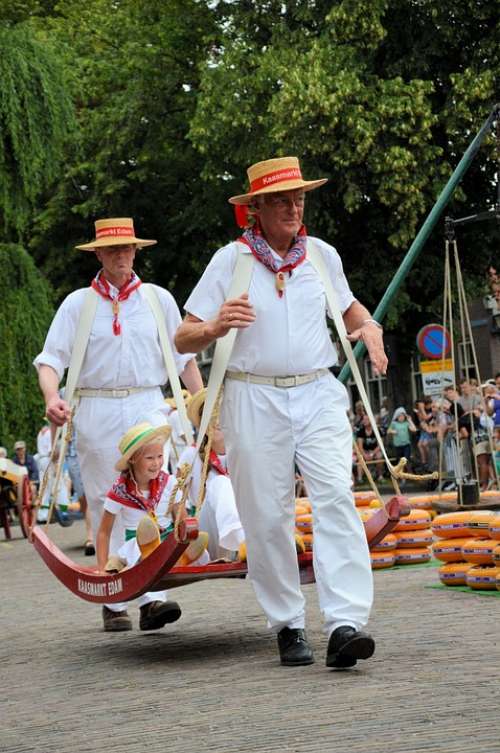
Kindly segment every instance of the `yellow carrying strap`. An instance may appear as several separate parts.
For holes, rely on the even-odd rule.
[[[224,377],[238,331],[238,328],[231,328],[226,335],[217,340],[209,378],[207,386],[207,393],[204,405],[196,445],[198,451],[207,431]],[[248,291],[253,270],[254,258],[249,247],[243,243],[237,242],[239,252],[226,300],[240,297]]]
[[[141,286],[156,321],[161,348],[168,377],[173,393],[182,426],[188,445],[193,444],[193,435],[191,425],[188,419],[181,387],[174,356],[172,348],[166,327],[165,316],[155,289],[151,284],[143,283]]]

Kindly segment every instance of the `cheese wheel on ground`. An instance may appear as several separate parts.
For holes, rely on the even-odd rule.
[[[422,510],[412,509],[409,515],[401,517],[394,530],[395,532],[400,531],[415,530],[426,529],[430,527],[431,523],[431,517],[428,511]]]
[[[466,584],[471,588],[475,590],[496,590],[497,584],[497,578],[500,572],[500,567],[492,565],[474,565],[466,572]]]
[[[394,550],[396,558],[396,565],[417,564],[428,562],[431,558],[431,553],[429,548],[417,548],[413,549],[398,549]]]
[[[432,522],[432,529],[434,534],[441,538],[456,538],[469,536],[468,524],[470,520],[471,514],[469,511],[457,511],[459,512],[448,513],[437,515]]]
[[[431,549],[434,557],[444,562],[453,563],[463,562],[462,548],[463,544],[470,540],[467,536],[464,538],[439,539],[433,543]]]
[[[454,562],[456,563],[451,563],[441,566],[438,570],[440,580],[444,585],[453,586],[466,585],[466,575],[469,569],[470,569],[474,566],[469,563],[463,562]]]
[[[493,550],[493,564],[498,565],[500,565],[500,545],[497,541],[496,546]]]
[[[397,541],[396,547],[399,549],[406,548],[415,548],[428,547],[432,544],[433,536],[432,532],[430,528],[418,530],[395,531],[394,535]]]
[[[425,495],[421,497],[412,497],[408,498],[408,503],[412,509],[417,509],[432,510],[432,500],[429,496]]]
[[[386,552],[376,551],[371,551],[370,554],[371,562],[371,566],[373,570],[381,569],[391,567],[395,564],[395,559],[394,550],[384,551]]]
[[[493,565],[493,552],[497,544],[494,540],[490,539],[471,538],[464,542],[462,549],[463,560],[478,565]]]

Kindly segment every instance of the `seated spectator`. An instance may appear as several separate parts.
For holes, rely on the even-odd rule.
[[[390,421],[389,406],[389,400],[386,396],[382,401],[382,405],[379,412],[377,421],[380,433],[382,437],[386,437]]]
[[[463,380],[460,384],[460,396],[457,401],[463,410],[463,414],[459,421],[460,435],[461,438],[468,438],[473,430],[478,428],[481,402],[481,396],[475,391],[474,387],[469,380]]]
[[[368,416],[366,414],[363,418],[362,428],[360,428],[357,434],[357,444],[366,462],[369,464],[373,463],[375,467],[373,475],[377,477],[377,481],[383,481],[383,476],[384,462],[382,458],[382,454],[380,449]],[[358,463],[357,470],[357,477],[359,484],[363,479],[363,470]]]
[[[36,486],[39,480],[39,472],[34,456],[26,452],[26,443],[22,440],[17,440],[14,445],[14,454],[12,459],[15,464],[26,467],[28,472],[28,477],[31,483],[33,496],[36,492]]]
[[[352,423],[355,438],[357,436],[359,431],[363,426],[363,420],[366,416],[366,412],[362,401],[358,400],[355,404],[354,409],[354,415]]]

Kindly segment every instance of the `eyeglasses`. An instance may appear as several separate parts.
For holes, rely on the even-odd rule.
[[[303,193],[292,195],[288,193],[277,193],[275,194],[269,194],[266,198],[266,202],[269,206],[278,207],[276,208],[288,207],[292,204],[302,209],[305,203],[305,194]]]

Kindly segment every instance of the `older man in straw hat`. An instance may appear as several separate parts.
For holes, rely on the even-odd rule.
[[[77,450],[94,532],[99,529],[105,495],[114,480],[114,466],[119,456],[118,444],[121,436],[133,425],[145,420],[157,425],[165,423],[167,410],[160,387],[167,382],[167,374],[159,339],[157,322],[133,265],[137,250],[154,245],[156,241],[136,238],[132,218],[101,219],[95,222],[95,239],[76,248],[94,253],[102,267],[90,285],[97,293],[97,305],[77,384],[75,395],[79,401],[75,417],[77,432]],[[70,416],[70,406],[59,396],[58,386],[71,359],[80,317],[88,296],[86,288],[74,291],[63,301],[52,322],[42,351],[35,360],[48,418],[60,427]],[[181,320],[178,308],[171,294],[162,288],[154,286],[169,337],[171,341]],[[190,355],[181,356],[174,351],[176,366],[186,387],[194,393],[202,387],[202,380],[194,358]],[[105,630],[132,629],[124,604],[103,607]],[[122,532],[119,525],[114,526],[111,543],[114,550],[119,547]]]
[[[346,328],[352,340],[362,339],[367,347],[375,373],[385,373],[387,363],[380,326],[350,291],[337,250],[323,241],[308,238],[303,224],[305,194],[327,182],[323,179],[304,181],[297,157],[287,157],[260,162],[248,168],[250,191],[228,200],[239,208],[240,225],[248,225],[239,243],[230,243],[216,253],[185,305],[187,315],[176,335],[178,352],[200,351],[235,327],[238,331],[226,374],[221,424],[226,441],[228,465],[243,526],[246,534],[249,572],[259,601],[277,638],[281,661],[285,665],[310,664],[315,660],[304,631],[305,619],[294,540],[294,463],[298,464],[312,502],[314,521],[314,564],[320,604],[329,638],[326,663],[330,667],[347,668],[372,655],[375,641],[362,630],[369,618],[373,590],[369,553],[362,525],[356,512],[351,491],[352,434],[347,416],[348,401],[345,388],[328,370],[336,361],[336,354],[327,329],[325,289],[306,252],[309,242],[319,249],[336,292]],[[226,300],[238,254],[245,252],[255,256],[249,290],[239,298]]]

